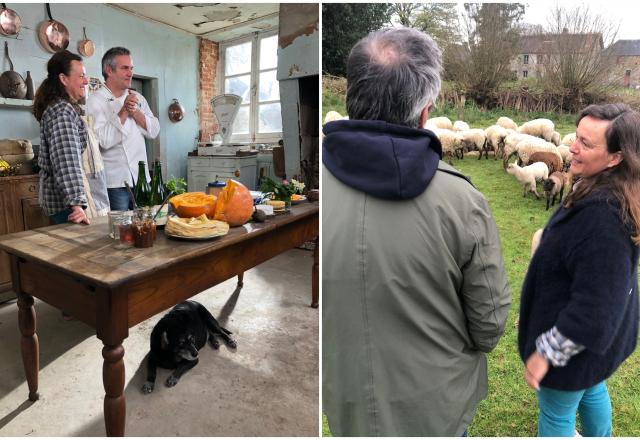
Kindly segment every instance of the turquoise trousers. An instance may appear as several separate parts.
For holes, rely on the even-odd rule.
[[[538,436],[543,437],[574,437],[576,422],[576,412],[580,414],[581,428],[581,435],[585,437],[610,437],[612,433],[612,407],[606,384],[603,380],[594,386],[584,390],[576,391],[563,391],[542,387],[538,392],[539,407]]]

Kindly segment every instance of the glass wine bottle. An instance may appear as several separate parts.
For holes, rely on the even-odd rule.
[[[151,188],[149,184],[146,179],[145,165],[145,161],[138,161],[138,180],[135,186],[134,195],[136,203],[139,207],[148,206],[150,205],[149,201],[151,193]]]
[[[159,163],[157,160],[154,164],[153,174],[151,182],[151,190],[149,200],[149,206],[156,206],[162,204],[164,198],[163,196],[163,192],[161,189],[160,178],[161,180]]]

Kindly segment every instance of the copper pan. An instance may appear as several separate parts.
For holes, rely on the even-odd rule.
[[[90,57],[94,54],[95,50],[95,45],[93,41],[87,38],[86,33],[86,29],[87,28],[83,27],[83,31],[84,39],[79,41],[78,46],[78,52],[84,57]]]
[[[11,36],[16,35],[20,32],[21,28],[21,20],[17,13],[13,10],[6,7],[5,3],[1,3],[2,8],[0,10],[0,34],[4,36]]]
[[[49,4],[47,2],[46,8],[49,19],[40,23],[38,30],[38,38],[43,48],[49,52],[54,53],[67,49],[69,42],[69,31],[61,22],[57,21],[52,18]]]

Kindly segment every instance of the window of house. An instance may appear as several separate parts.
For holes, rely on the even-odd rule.
[[[625,71],[625,76],[630,77],[631,75],[631,71],[630,69]]]
[[[232,140],[237,141],[258,141],[263,142],[272,141],[282,137],[282,122],[279,89],[279,83],[276,78],[277,70],[277,59],[278,35],[273,32],[267,33],[256,33],[240,39],[222,43],[220,47],[221,59],[220,73],[221,83],[217,89],[227,93],[235,94],[242,97],[242,103],[234,122]]]
[[[524,64],[528,64],[529,62],[529,55],[527,54],[525,54],[523,58],[523,62]]]
[[[522,73],[523,78],[527,78],[528,76],[528,71],[526,70],[525,69]]]

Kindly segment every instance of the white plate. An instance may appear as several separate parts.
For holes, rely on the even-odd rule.
[[[165,235],[168,237],[182,240],[193,241],[202,241],[226,235],[226,233],[227,232],[223,233],[218,232],[210,235],[197,237],[191,237],[181,236],[168,233],[165,229]]]

